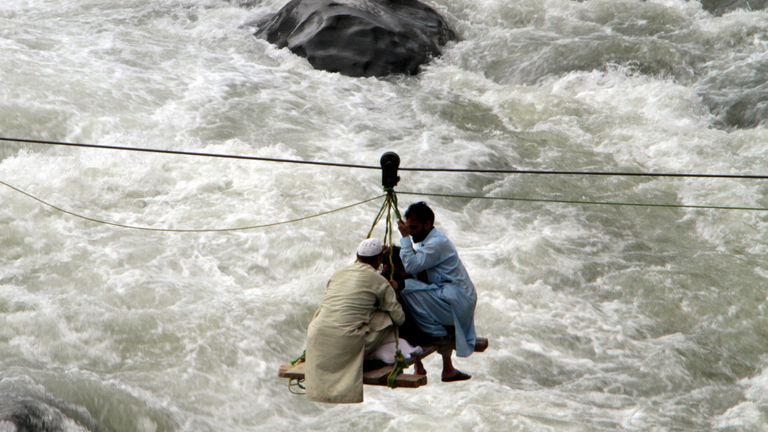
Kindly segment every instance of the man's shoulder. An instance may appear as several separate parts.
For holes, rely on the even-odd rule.
[[[334,284],[339,283],[345,285],[354,284],[358,286],[371,287],[379,285],[388,285],[386,278],[369,265],[356,262],[338,269],[332,276],[329,283]]]
[[[379,272],[370,265],[363,263],[356,262],[345,268],[349,270],[349,271],[358,272],[368,277],[376,279],[381,278],[386,280]]]
[[[425,239],[424,241],[436,245],[447,245],[454,246],[450,240],[443,232],[436,228],[433,228]]]
[[[358,262],[353,262],[336,269],[332,274],[331,279],[342,277],[347,274],[354,273],[362,270],[358,265]]]

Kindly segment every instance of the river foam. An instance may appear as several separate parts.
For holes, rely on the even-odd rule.
[[[745,207],[768,207],[764,181],[743,180],[424,173],[401,171],[400,192],[481,195],[519,200],[474,200],[400,194],[400,206],[425,198],[436,210],[438,224],[456,244],[478,290],[477,329],[491,341],[488,351],[455,362],[474,379],[457,385],[439,382],[440,359],[426,361],[430,385],[414,391],[367,387],[362,406],[324,406],[291,394],[275,370],[303,350],[306,327],[332,271],[351,261],[354,245],[365,236],[380,203],[371,202],[303,222],[230,233],[167,233],[126,229],[75,219],[0,184],[0,390],[0,407],[28,399],[61,416],[61,430],[217,431],[290,430],[627,430],[763,430],[768,422],[765,400],[766,212],[581,204],[573,201]],[[159,0],[87,1],[11,1],[0,4],[0,127],[1,135],[180,150],[376,165],[383,151],[397,151],[406,167],[524,168],[545,170],[761,173],[767,155],[763,95],[766,26],[765,11],[737,9],[716,17],[692,1],[441,1],[432,3],[461,34],[419,77],[354,78],[313,70],[305,60],[253,37],[246,24],[282,5],[282,1]],[[1,143],[0,180],[63,209],[95,219],[152,228],[197,229],[244,227],[295,219],[357,203],[381,194],[378,171]],[[0,430],[12,429],[13,416],[2,414]]]

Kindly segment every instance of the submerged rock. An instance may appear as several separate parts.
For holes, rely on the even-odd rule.
[[[296,54],[306,58],[314,68],[354,76],[383,76],[391,74],[417,74],[421,65],[432,57],[440,55],[442,46],[457,37],[441,16],[430,7],[416,0],[292,0],[277,13],[257,23],[256,36],[265,39],[281,48],[287,47]]]

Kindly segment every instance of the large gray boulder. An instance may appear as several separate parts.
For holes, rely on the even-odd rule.
[[[430,7],[416,0],[291,0],[278,12],[257,23],[256,36],[265,39],[281,48],[287,47],[296,54],[306,58],[314,68],[354,76],[383,76],[391,74],[417,74],[421,65],[427,62],[432,57],[440,55],[442,46],[457,37],[440,15]]]
[[[717,16],[720,16],[732,11],[740,9],[751,10],[762,10],[768,8],[768,0],[701,0],[704,9]]]

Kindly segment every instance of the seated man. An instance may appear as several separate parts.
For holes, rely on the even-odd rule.
[[[307,339],[305,375],[306,393],[311,400],[319,402],[340,403],[363,402],[363,365],[364,357],[375,350],[384,340],[392,336],[393,326],[403,324],[404,314],[392,286],[377,271],[382,262],[383,246],[379,239],[367,239],[359,244],[356,262],[334,273],[328,282],[322,303],[309,325]]]
[[[405,279],[405,287],[401,293],[405,308],[415,321],[421,331],[434,338],[434,342],[443,343],[444,347],[439,350],[443,358],[442,381],[456,381],[468,379],[472,377],[454,368],[451,359],[451,349],[445,339],[454,338],[457,355],[465,358],[473,353],[476,340],[474,321],[474,312],[477,298],[474,286],[459,257],[454,245],[447,237],[434,227],[434,213],[423,201],[411,205],[405,213],[405,221],[398,221],[398,228],[402,236],[400,255],[405,269],[409,274],[416,275],[426,271],[427,282],[415,279]],[[419,368],[417,364],[417,373],[423,373]],[[414,248],[414,242],[419,246]]]

